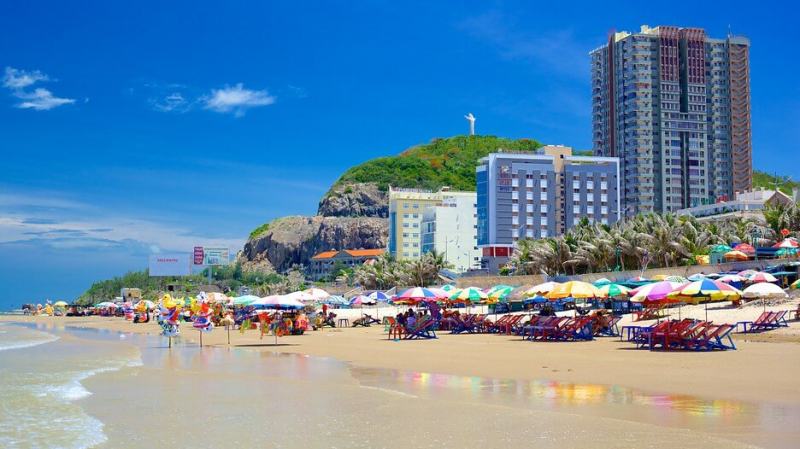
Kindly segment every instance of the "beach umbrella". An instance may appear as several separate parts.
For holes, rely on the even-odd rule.
[[[613,298],[626,297],[630,294],[631,289],[621,285],[617,284],[607,284],[598,288],[604,298]]]
[[[499,285],[492,288],[487,291],[487,295],[490,302],[506,302],[511,294],[514,290],[514,287],[506,285]]]
[[[338,295],[333,295],[321,301],[322,304],[332,305],[339,306],[349,305],[349,301],[343,297]]]
[[[211,303],[216,303],[229,304],[232,299],[223,293],[217,292],[206,293],[207,301]]]
[[[751,269],[747,269],[749,270],[744,270],[737,273],[739,277],[740,276],[746,278],[751,275],[754,274],[759,273],[759,271]]]
[[[665,300],[667,296],[682,285],[682,284],[666,281],[661,281],[654,283],[648,284],[635,289],[630,292],[631,298],[630,296],[631,301],[640,302],[646,301],[655,302]]]
[[[749,259],[748,255],[741,251],[736,250],[732,250],[724,254],[724,259],[729,260],[744,261]]]
[[[137,302],[136,306],[143,303],[146,308],[151,309],[155,307],[155,303],[153,301],[147,300],[142,300],[138,302]]]
[[[435,293],[426,288],[420,287],[415,287],[413,288],[409,288],[398,295],[392,300],[396,304],[415,304],[420,301],[429,300],[435,300],[437,297]]]
[[[523,300],[523,304],[526,306],[533,304],[541,304],[549,302],[550,301],[546,298],[542,296],[537,296]]]
[[[536,285],[527,290],[527,294],[530,296],[545,295],[549,293],[557,287],[561,285],[560,283],[551,281],[540,284]]]
[[[776,277],[769,273],[763,272],[757,272],[749,275],[745,277],[749,282],[756,283],[764,283],[762,282],[772,283],[777,281]]]
[[[708,277],[710,277],[710,275],[705,275],[701,273],[697,273],[692,275],[691,275],[686,278],[690,281],[696,281],[704,279]]]
[[[598,289],[598,288],[586,282],[578,281],[569,281],[558,286],[545,296],[549,299],[561,299],[570,297],[577,299],[597,298],[602,296],[602,294]]]
[[[427,288],[436,295],[436,299],[447,299],[452,293],[452,291],[450,292],[443,290],[445,289],[430,287],[432,288]]]
[[[775,252],[775,256],[778,257],[783,257],[794,256],[798,254],[798,248],[788,248],[782,247]]]
[[[451,292],[457,290],[457,287],[453,285],[449,284],[442,286],[441,289],[447,292]]]
[[[601,278],[599,279],[594,281],[593,284],[594,285],[598,287],[612,283],[612,281],[606,278]]]
[[[373,305],[377,303],[377,301],[365,295],[358,295],[350,300],[350,306],[354,306]]]
[[[662,281],[667,280],[666,278],[670,275],[660,274],[659,274],[651,277],[652,280],[657,281]]]
[[[56,302],[52,305],[55,307],[67,307],[68,305],[68,303],[62,300]]]
[[[99,308],[115,308],[118,306],[112,302],[106,301],[105,302],[101,302],[95,305],[94,307]]]
[[[746,288],[742,292],[742,297],[747,298],[781,299],[788,297],[787,293],[779,286],[775,284],[765,282],[754,284]]]
[[[301,291],[308,297],[312,297],[311,301],[320,301],[325,299],[331,296],[328,292],[324,290],[319,288],[314,287]]]
[[[387,302],[391,298],[387,294],[381,291],[377,291],[370,293],[368,296],[373,299],[377,301]]]
[[[722,244],[719,244],[711,247],[709,252],[712,253],[727,253],[733,250],[729,245]]]
[[[773,245],[774,248],[800,248],[800,243],[795,239],[790,237],[785,239],[784,240]]]
[[[755,254],[756,250],[752,245],[745,243],[741,243],[732,248],[736,251],[739,251],[748,255],[750,255]]]
[[[266,298],[262,305],[266,308],[271,309],[292,310],[301,309],[305,306],[303,303],[297,300],[286,295],[274,295]]]
[[[731,283],[739,283],[745,281],[745,278],[741,276],[734,274],[728,274],[730,275],[725,275],[719,278],[718,281],[730,284]]]
[[[454,292],[449,298],[450,300],[462,302],[477,303],[482,301],[486,301],[488,297],[487,293],[480,289],[476,287],[468,287]]]
[[[637,276],[628,280],[628,282],[638,283],[639,282],[647,282],[651,280],[642,276]]]
[[[796,289],[800,288],[800,279],[798,279],[790,285],[791,288]]]
[[[680,283],[682,284],[690,282],[688,279],[682,276],[672,275],[668,276],[663,280],[665,280],[671,282]]]
[[[257,296],[253,295],[245,295],[233,298],[233,305],[240,305],[244,306],[249,305],[252,303],[261,299]]]
[[[687,298],[705,298],[714,301],[719,301],[735,299],[741,296],[741,291],[725,283],[708,279],[692,282],[681,287],[669,294],[669,296]]]

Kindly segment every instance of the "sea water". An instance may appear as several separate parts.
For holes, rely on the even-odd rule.
[[[750,447],[796,447],[800,410],[797,406],[748,403],[637,391],[618,386],[562,383],[545,380],[509,380],[397,370],[358,368],[334,359],[284,354],[237,347],[200,347],[175,339],[171,348],[159,337],[84,329],[0,327],[0,345],[17,347],[0,352],[3,386],[0,447],[199,448],[230,447],[318,448],[517,447],[557,448],[580,447],[604,448],[631,447],[665,448]]]
[[[0,448],[89,448],[106,441],[102,421],[84,412],[80,402],[92,394],[81,384],[88,378],[99,373],[119,369],[140,363],[139,349],[131,345],[125,346],[115,345],[108,342],[89,342],[77,339],[66,334],[59,335],[33,327],[5,324],[0,327]]]

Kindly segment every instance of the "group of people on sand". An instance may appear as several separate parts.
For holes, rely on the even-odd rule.
[[[63,310],[58,310],[48,301],[45,305],[39,304],[34,305],[32,304],[26,304],[22,309],[25,314],[37,316],[37,315],[52,316],[63,313]]]
[[[406,328],[412,328],[416,324],[417,320],[421,319],[428,314],[428,309],[423,309],[415,313],[410,307],[406,312],[402,312],[398,313],[395,317],[396,322]]]

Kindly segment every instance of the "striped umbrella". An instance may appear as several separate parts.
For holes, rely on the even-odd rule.
[[[506,302],[511,294],[515,288],[507,285],[499,285],[494,287],[493,287],[486,292],[488,297],[489,302],[493,303],[496,302]]]
[[[626,297],[630,294],[631,289],[621,285],[617,284],[607,284],[599,287],[599,291],[602,293],[602,297],[607,298],[613,298]]]
[[[798,279],[790,285],[791,288],[796,289],[800,288],[800,279]]]
[[[631,298],[630,296],[631,301],[640,302],[648,301],[649,302],[669,302],[667,296],[682,285],[680,284],[667,281],[660,281],[662,282],[651,283],[635,289],[630,292]]]
[[[392,301],[396,304],[415,304],[421,301],[429,300],[433,301],[438,297],[435,293],[426,288],[416,287],[405,290],[401,294],[396,296]]]
[[[371,298],[377,301],[387,302],[390,298],[387,294],[381,291],[375,291],[368,295]]]
[[[759,283],[766,282],[770,283],[778,281],[774,276],[769,273],[763,272],[757,272],[745,277],[747,280],[753,283]]]
[[[745,278],[741,276],[733,274],[729,274],[731,275],[726,275],[719,278],[718,281],[726,283],[737,283],[745,281]]]
[[[482,290],[476,287],[468,287],[455,292],[448,298],[454,301],[465,302],[477,303],[488,299],[488,295]]]
[[[725,283],[708,279],[701,280],[686,284],[668,295],[674,298],[704,298],[713,301],[720,301],[736,299],[740,298],[742,292],[735,288]]]
[[[367,296],[363,295],[358,295],[350,300],[349,304],[352,306],[375,305],[377,301]]]

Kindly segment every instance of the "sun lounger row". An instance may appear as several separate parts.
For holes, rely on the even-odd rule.
[[[592,340],[594,333],[592,327],[592,317],[577,317],[573,318],[565,317],[557,317],[533,317],[530,323],[521,329],[521,335],[523,339],[533,341],[563,341]]]
[[[629,335],[629,341],[635,343],[637,348],[653,350],[659,349],[664,350],[682,349],[687,350],[718,350],[737,349],[730,335],[736,326],[729,324],[722,324],[716,325],[709,321],[703,321],[686,319],[682,320],[665,321],[651,326],[638,328]]]
[[[737,332],[741,326],[743,333],[758,332],[774,329],[781,327],[789,327],[785,317],[790,313],[787,309],[783,311],[769,312],[764,312],[754,321],[741,321],[736,323]]]
[[[408,340],[417,339],[433,339],[437,338],[435,333],[438,323],[433,317],[427,315],[418,319],[411,325],[404,326],[392,319],[388,320],[389,326],[389,334],[388,338],[397,340],[402,339]]]

